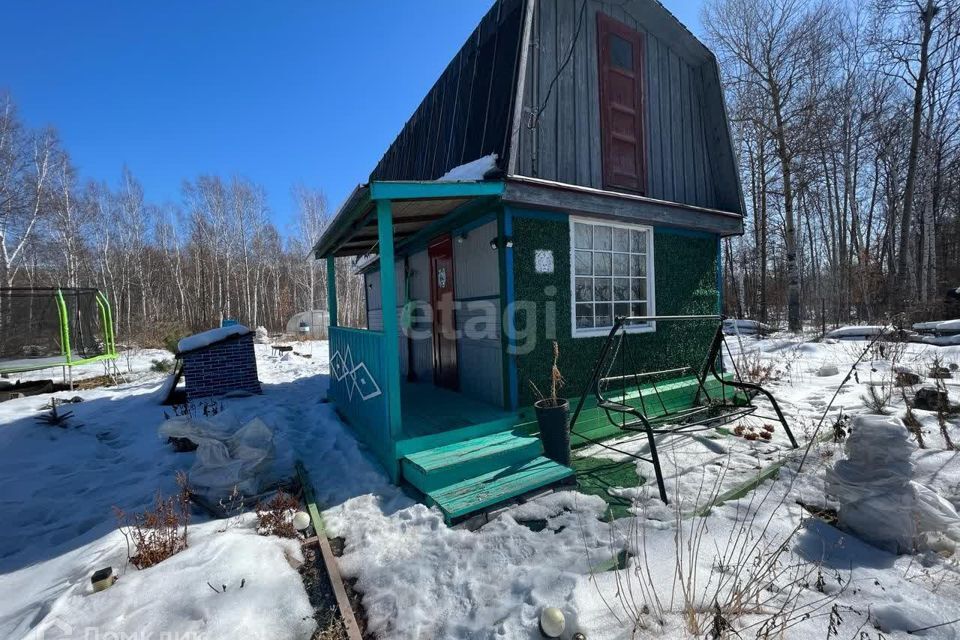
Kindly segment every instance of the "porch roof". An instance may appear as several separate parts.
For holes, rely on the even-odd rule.
[[[479,199],[497,199],[504,192],[504,182],[498,181],[434,182],[374,181],[364,185],[358,185],[340,208],[312,250],[316,259],[331,257],[356,256],[375,253],[378,237],[376,200],[391,200],[395,244],[416,234],[460,207]]]

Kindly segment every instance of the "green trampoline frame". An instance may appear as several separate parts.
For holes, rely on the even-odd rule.
[[[61,288],[56,288],[54,294],[58,313],[61,348],[61,357],[55,360],[51,357],[37,359],[36,364],[29,364],[30,358],[13,361],[17,363],[14,367],[0,360],[0,374],[20,373],[58,367],[70,367],[98,362],[115,360],[117,356],[111,306],[107,298],[99,289],[95,289],[95,299],[99,309],[103,331],[104,353],[91,357],[74,359],[70,339],[70,323],[66,302]]]

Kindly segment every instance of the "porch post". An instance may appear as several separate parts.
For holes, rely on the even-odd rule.
[[[389,200],[376,200],[380,259],[380,282],[383,323],[385,367],[387,379],[385,383],[391,434],[395,443],[402,434],[400,374],[399,357],[399,333],[397,316],[394,244],[391,204]]]
[[[336,277],[335,258],[329,255],[326,259],[327,300],[328,322],[328,327],[338,327],[338,314],[336,288]]]

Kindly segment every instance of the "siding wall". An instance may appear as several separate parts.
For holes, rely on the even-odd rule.
[[[641,33],[645,41],[643,94],[645,102],[647,171],[647,197],[738,212],[742,206],[714,58],[660,7],[647,0],[608,2],[588,0],[570,60],[558,77],[558,70],[567,56],[577,30],[583,0],[541,0],[536,3],[527,62],[523,101],[524,122],[521,126],[515,173],[603,189],[598,74],[597,12],[601,12]],[[536,127],[531,127],[531,113],[540,112]]]
[[[459,303],[456,313],[456,323],[462,337],[458,343],[458,369],[461,393],[500,406],[504,400],[501,338],[502,312],[500,305],[500,283],[497,252],[490,248],[490,242],[497,234],[497,222],[492,221],[475,228],[453,232],[454,271],[456,299]],[[408,346],[406,336],[400,336],[400,354],[401,374],[406,378],[410,369],[410,358],[412,354],[413,378],[419,382],[433,382],[432,317],[422,311],[412,315],[412,345]],[[423,250],[408,256],[410,301],[430,302],[430,272],[428,252]],[[383,323],[380,294],[380,277],[378,269],[365,274],[369,330],[382,331]],[[403,259],[396,261],[398,316],[399,321],[407,294]]]
[[[454,233],[454,262],[456,299],[460,302],[457,309],[456,324],[461,336],[458,345],[458,364],[461,393],[502,407],[504,400],[501,335],[500,283],[497,251],[491,249],[490,240],[497,236],[497,222],[493,221],[471,230],[460,240],[462,234]]]

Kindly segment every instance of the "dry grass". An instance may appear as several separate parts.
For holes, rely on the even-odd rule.
[[[144,569],[155,565],[187,548],[187,531],[190,519],[189,493],[186,476],[183,472],[177,473],[178,495],[165,498],[158,491],[155,497],[153,508],[137,514],[129,514],[114,506],[119,530],[126,540],[128,561],[138,569]]]
[[[258,503],[255,509],[257,518],[257,530],[260,535],[268,536],[272,535],[284,538],[297,538],[298,534],[293,525],[292,519],[293,515],[300,506],[300,501],[296,497],[279,490],[274,497],[267,503]]]

